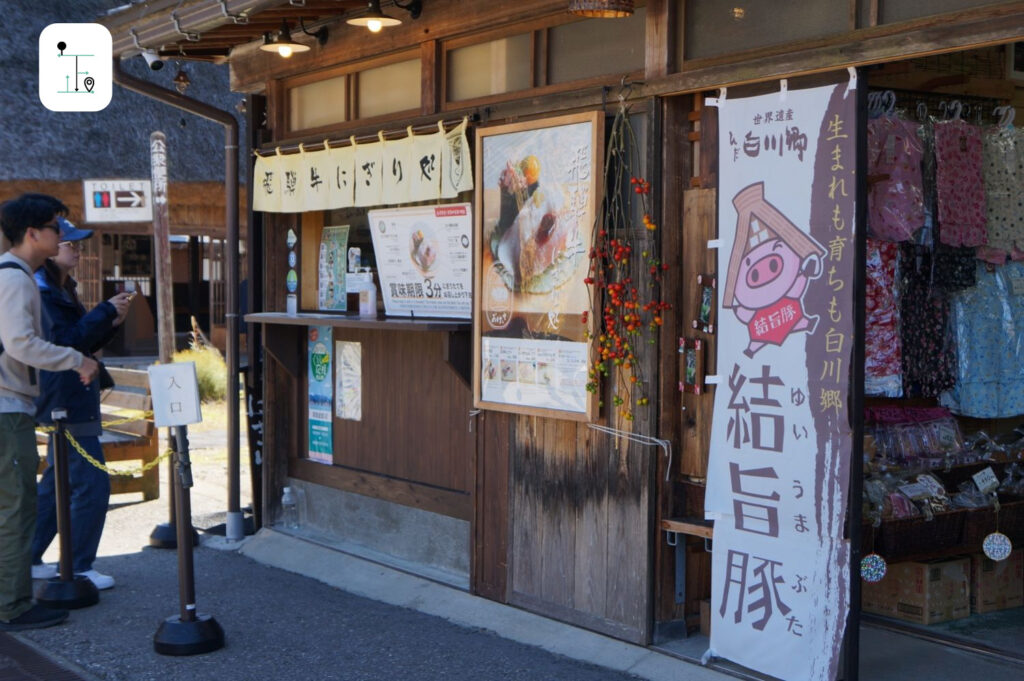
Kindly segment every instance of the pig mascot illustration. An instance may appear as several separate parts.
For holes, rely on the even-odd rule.
[[[730,257],[722,303],[724,308],[732,308],[738,319],[748,327],[749,343],[743,354],[751,357],[767,344],[782,345],[792,332],[814,333],[819,317],[805,315],[802,301],[809,279],[820,277],[825,250],[807,234],[802,231],[764,198],[764,182],[759,182],[742,189],[732,200],[738,214],[735,239]]]

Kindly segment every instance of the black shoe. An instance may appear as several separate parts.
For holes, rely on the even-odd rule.
[[[49,627],[60,623],[67,619],[69,612],[63,609],[49,608],[39,604],[34,604],[29,610],[10,620],[0,620],[0,631],[16,631]]]

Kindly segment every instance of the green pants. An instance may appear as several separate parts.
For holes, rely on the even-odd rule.
[[[36,518],[36,473],[39,460],[36,447],[33,418],[29,415],[20,413],[0,413],[0,620],[10,620],[30,609],[32,601],[31,562],[31,545],[35,530]]]

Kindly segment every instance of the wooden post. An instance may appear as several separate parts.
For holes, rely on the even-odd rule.
[[[158,337],[159,359],[162,364],[170,363],[174,352],[173,289],[169,235],[169,210],[167,194],[168,189],[167,150],[165,135],[159,131],[151,133],[150,140],[154,237]]]
[[[154,131],[150,137],[155,269],[155,291],[157,303],[158,358],[161,364],[170,363],[175,350],[175,337],[173,311],[173,287],[169,233],[168,181],[166,136],[161,131]],[[173,548],[176,544],[175,536],[176,508],[174,489],[174,456],[167,463],[168,480],[172,486],[169,496],[169,520],[166,525],[158,526],[151,537],[151,542],[160,547]],[[169,442],[174,447],[173,435]]]

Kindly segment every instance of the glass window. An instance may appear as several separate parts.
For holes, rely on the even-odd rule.
[[[357,118],[366,118],[419,108],[421,103],[421,85],[422,81],[421,60],[417,58],[379,67],[367,69],[356,74],[357,98]]]
[[[308,84],[294,87],[289,90],[289,128],[293,131],[320,127],[347,121],[347,101],[346,90],[348,77],[344,75]]]
[[[849,30],[849,0],[741,0],[725,4],[719,0],[686,0],[684,39],[676,42],[684,47],[685,53],[677,56],[685,60],[705,58],[844,33]]]
[[[450,50],[446,53],[447,73],[447,101],[458,101],[531,88],[532,38],[530,32],[505,38]]]
[[[638,8],[631,17],[612,19],[587,19],[550,28],[548,34],[549,83],[554,84],[574,81],[602,75],[627,73],[644,70],[645,8]]]

